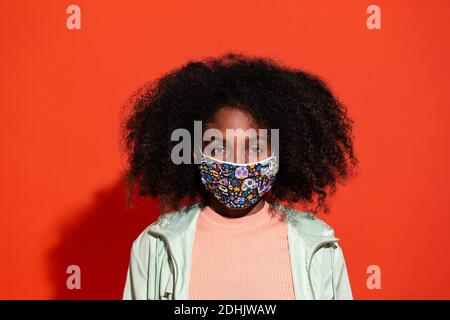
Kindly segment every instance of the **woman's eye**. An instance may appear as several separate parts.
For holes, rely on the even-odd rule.
[[[259,153],[264,152],[265,149],[261,147],[255,146],[249,148],[249,153],[253,153],[255,154]]]
[[[219,154],[223,154],[225,152],[225,148],[221,146],[217,146],[219,147],[215,147],[213,150],[214,154],[219,155]]]

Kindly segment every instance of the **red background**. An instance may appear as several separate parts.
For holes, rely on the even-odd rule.
[[[331,214],[320,216],[332,225],[343,246],[355,299],[385,299],[450,298],[449,249],[448,169],[449,159],[449,53],[450,1],[440,1],[100,1],[0,1],[0,58],[0,148],[0,216],[0,299],[95,298],[121,298],[131,242],[155,217],[155,204],[144,199],[133,209],[125,210],[123,182],[124,159],[119,144],[119,125],[121,107],[133,89],[192,58],[215,55],[231,50],[274,57],[286,63],[320,74],[346,104],[355,123],[356,149],[360,161],[359,176],[341,188],[331,201]],[[81,266],[81,290],[66,290],[66,267],[72,263]],[[67,30],[66,25],[66,7],[75,3],[81,7],[81,30]],[[381,7],[381,30],[366,29],[367,8],[372,3]],[[381,290],[368,290],[366,269],[370,264],[381,267]]]

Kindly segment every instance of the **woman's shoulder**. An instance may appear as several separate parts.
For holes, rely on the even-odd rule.
[[[310,211],[306,211],[297,209],[290,207],[285,206],[281,204],[277,203],[275,206],[280,210],[284,212],[286,216],[287,222],[293,227],[304,234],[308,234],[320,236],[325,236],[334,237],[334,229],[327,223],[316,215]]]
[[[200,210],[202,206],[198,203],[188,206],[184,206],[179,209],[160,214],[156,220],[151,223],[140,232],[133,242],[133,246],[137,247],[148,246],[148,243],[154,239],[157,240],[161,240],[157,236],[155,239],[155,235],[163,235],[169,238],[174,235],[179,234],[182,230],[186,228]]]

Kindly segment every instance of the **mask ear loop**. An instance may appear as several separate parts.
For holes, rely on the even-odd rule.
[[[275,150],[274,152],[273,150],[271,156],[266,159],[273,159],[278,160],[278,156],[275,154]]]
[[[200,165],[204,157],[204,155],[200,146],[198,148],[198,152],[195,152],[194,150],[194,163]]]

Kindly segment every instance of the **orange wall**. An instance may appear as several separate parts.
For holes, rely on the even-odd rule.
[[[450,1],[233,1],[50,1],[0,1],[0,58],[0,195],[0,298],[69,298],[121,298],[131,242],[147,224],[154,220],[154,203],[144,201],[131,210],[124,210],[124,192],[121,180],[124,166],[119,143],[120,108],[130,93],[146,80],[151,79],[191,58],[220,54],[227,50],[266,55],[322,75],[348,107],[355,121],[356,147],[360,162],[360,175],[339,191],[331,202],[332,214],[322,217],[334,227],[344,249],[355,299],[450,298],[449,210],[446,206],[450,193],[447,185],[449,157],[450,54],[448,38],[450,23]],[[366,29],[366,7],[374,3],[381,7],[382,30]],[[66,266],[77,263],[81,268],[81,290],[66,290]],[[66,7],[77,3],[81,8],[82,30],[66,29]],[[381,290],[369,290],[366,285],[368,265],[381,266]]]

